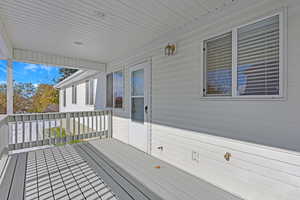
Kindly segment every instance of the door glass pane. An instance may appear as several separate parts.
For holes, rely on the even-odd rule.
[[[144,120],[144,98],[142,97],[132,97],[132,106],[131,113],[132,113],[131,117],[133,121],[142,122],[143,124]]]
[[[142,69],[132,72],[132,96],[144,96],[144,69]]]

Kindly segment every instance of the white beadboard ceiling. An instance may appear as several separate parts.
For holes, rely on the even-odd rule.
[[[86,59],[104,62],[108,62],[148,43],[158,37],[189,23],[199,20],[203,17],[216,12],[225,8],[248,0],[137,0],[0,0],[0,15],[12,44],[14,48],[26,49],[60,55]],[[75,45],[74,42],[82,42],[84,45]]]

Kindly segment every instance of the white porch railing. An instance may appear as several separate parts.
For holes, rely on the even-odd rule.
[[[107,138],[112,136],[112,110],[104,110],[102,111],[72,112],[62,113],[53,113],[31,114],[9,115],[3,125],[4,126],[8,126],[8,143],[8,150],[14,150],[39,146],[50,145],[54,145],[66,143],[74,143],[85,139],[98,137],[103,138]],[[5,135],[5,131],[1,134]]]

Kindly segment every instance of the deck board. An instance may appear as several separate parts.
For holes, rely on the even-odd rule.
[[[111,184],[111,186],[117,194],[117,195],[122,197],[122,199],[139,200],[147,200],[151,199],[160,200],[161,198],[143,185],[142,183],[138,181],[118,166],[113,163],[112,161],[91,145],[87,143],[83,144],[75,145],[75,149],[79,151],[83,158],[93,158],[89,160],[90,165],[94,165],[96,170],[100,173],[100,175],[106,183]]]
[[[14,175],[17,162],[17,160],[18,156],[16,154],[15,156],[11,156],[11,157],[8,164],[7,168],[4,174],[4,176],[2,182],[0,186],[0,199],[3,200],[1,199],[5,200],[8,199],[12,184],[12,182]]]
[[[95,140],[88,142],[92,145],[107,157],[108,157],[120,167],[125,170],[136,179],[141,182],[148,188],[166,200],[197,200],[201,199],[220,200],[239,200],[241,199],[203,180],[189,174],[171,165],[144,153],[128,145],[113,139],[109,140]],[[158,164],[161,168],[159,169],[155,168]]]
[[[15,155],[17,156],[17,160],[15,168],[15,171],[10,192],[8,199],[9,200],[23,200],[24,198],[24,191],[25,177],[27,158],[27,153],[22,153]]]
[[[67,145],[60,147],[55,147],[33,151],[26,153],[21,153],[10,155],[9,162],[0,187],[0,199],[3,200],[61,199],[72,200],[76,199],[127,200],[197,200],[201,199],[218,200],[239,200],[239,198],[223,190],[204,181],[160,160],[146,154],[128,145],[113,139],[106,139],[104,140],[96,140],[74,145]],[[160,170],[154,167],[160,165]]]

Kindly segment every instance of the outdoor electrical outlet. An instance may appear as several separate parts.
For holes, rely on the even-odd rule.
[[[200,162],[199,161],[199,152],[193,151],[192,152],[192,161]]]

